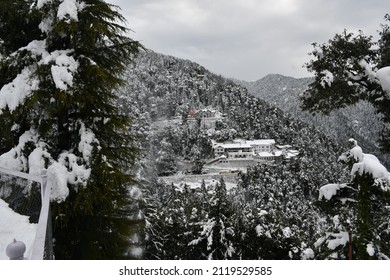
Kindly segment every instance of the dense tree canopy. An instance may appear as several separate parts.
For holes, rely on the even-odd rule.
[[[0,15],[1,58],[0,63],[0,119],[5,122],[0,137],[1,148],[0,165],[32,174],[46,170],[53,189],[53,215],[56,258],[87,259],[108,259],[125,257],[131,226],[126,212],[130,203],[127,188],[133,179],[130,170],[137,154],[130,131],[131,119],[118,109],[115,103],[117,97],[116,91],[123,83],[120,76],[141,45],[127,36],[128,29],[122,25],[124,20],[117,7],[100,0],[71,1],[47,0],[29,1],[2,1]]]

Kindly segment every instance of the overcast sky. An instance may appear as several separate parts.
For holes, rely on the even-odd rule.
[[[129,37],[140,41],[145,47],[161,53],[191,60],[200,64],[216,74],[249,81],[258,79],[270,73],[276,73],[299,78],[312,75],[301,66],[310,59],[309,53],[312,49],[311,44],[315,42],[322,43],[326,42],[336,34],[342,32],[345,28],[356,33],[360,28],[367,35],[376,35],[385,14],[390,12],[390,0],[229,0],[107,0],[107,2],[120,6],[130,29],[134,31]]]

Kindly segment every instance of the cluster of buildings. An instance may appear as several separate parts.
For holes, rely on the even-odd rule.
[[[215,158],[206,164],[215,166],[217,165],[221,167],[243,167],[258,163],[259,162],[273,161],[279,159],[288,159],[296,156],[300,153],[289,145],[277,145],[274,139],[247,140],[237,139],[229,143],[214,143],[213,146]]]
[[[289,145],[277,145],[274,139],[265,139],[249,140],[237,139],[227,143],[213,143],[214,154],[214,158],[205,164],[211,168],[215,167],[220,168],[235,168],[246,167],[261,162],[269,162],[280,159],[288,159],[296,156],[300,153]],[[189,112],[187,122],[191,125],[199,124],[201,128],[208,129],[215,129],[217,120],[223,119],[223,115],[219,111],[212,108],[206,108],[198,110],[192,110]]]

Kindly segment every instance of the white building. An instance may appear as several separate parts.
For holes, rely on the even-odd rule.
[[[248,158],[252,159],[259,155],[267,153],[268,156],[272,156],[272,152],[274,151],[275,147],[275,140],[271,139],[253,140],[244,140],[238,139],[233,141],[233,143],[215,143],[214,147],[215,157],[219,157],[224,156],[231,159],[236,158]]]

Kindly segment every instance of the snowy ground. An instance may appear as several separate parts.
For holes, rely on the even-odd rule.
[[[24,256],[28,259],[31,254],[33,242],[36,234],[37,224],[30,224],[28,216],[23,216],[15,212],[9,208],[7,203],[0,199],[0,260],[5,260],[9,258],[6,255],[6,247],[15,239],[18,241],[23,241],[26,245],[26,252]]]

